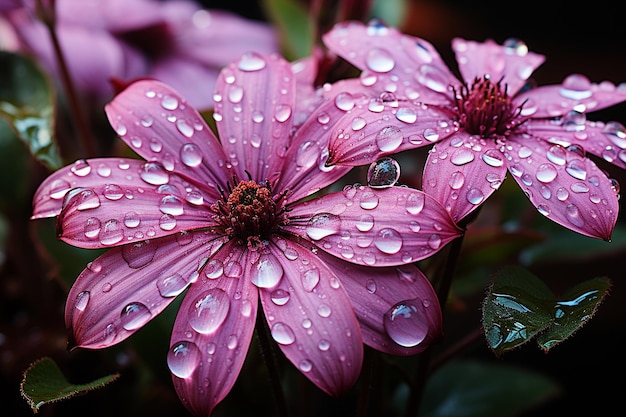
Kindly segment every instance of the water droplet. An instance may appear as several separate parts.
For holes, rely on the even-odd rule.
[[[203,159],[202,154],[200,150],[196,145],[191,143],[187,143],[182,146],[180,152],[180,158],[183,163],[187,166],[192,167],[196,167],[201,164]]]
[[[330,343],[329,341],[325,339],[321,339],[318,343],[318,349],[321,351],[328,351],[330,348]]]
[[[299,362],[298,367],[300,370],[301,371],[306,373],[311,371],[313,366],[310,360],[304,359]]]
[[[398,163],[395,159],[388,157],[380,159],[377,161],[370,164],[367,174],[368,185],[373,188],[387,188],[395,185],[400,177],[400,167]]]
[[[230,309],[230,302],[228,294],[223,290],[219,288],[213,288],[204,292],[196,298],[194,302],[191,304],[187,315],[190,326],[199,333],[204,334],[209,334],[214,332],[219,328],[226,318]]]
[[[274,115],[275,119],[279,122],[284,122],[288,120],[292,113],[292,109],[289,105],[281,104],[276,107]]]
[[[334,101],[337,108],[344,111],[350,111],[354,107],[356,103],[354,98],[351,94],[346,92],[342,92],[335,97]]]
[[[585,161],[580,159],[572,159],[567,165],[565,169],[572,177],[581,180],[585,180],[587,173],[585,163]]]
[[[177,273],[172,274],[174,275],[165,275],[158,279],[156,284],[159,292],[162,296],[167,298],[174,297],[180,294],[187,287],[188,283],[183,277],[183,276]]]
[[[155,162],[146,162],[143,166],[140,172],[140,177],[147,183],[153,185],[162,185],[168,183],[169,179],[169,175],[162,165]]]
[[[388,254],[394,254],[399,252],[402,246],[403,242],[402,238],[399,232],[391,228],[384,228],[379,231],[377,236],[374,241],[374,245],[382,252]]]
[[[548,183],[554,180],[557,176],[557,169],[552,164],[548,163],[542,163],[537,169],[536,173],[536,177],[539,181],[544,183]]]
[[[355,223],[356,228],[360,231],[362,232],[366,232],[372,229],[374,225],[374,218],[373,216],[368,214],[363,214],[365,215],[360,216],[359,220]]]
[[[428,333],[428,323],[425,315],[424,306],[420,299],[404,300],[396,304],[384,315],[383,322],[385,330],[391,339],[400,346],[407,347],[413,347],[422,342]]]
[[[399,127],[393,126],[388,126],[381,129],[377,134],[375,138],[375,142],[379,149],[383,152],[392,152],[396,150],[402,143],[404,139],[402,132]]]
[[[326,318],[330,316],[332,312],[331,308],[326,304],[322,304],[324,303],[318,305],[317,312],[320,317]]]
[[[104,245],[114,245],[120,242],[124,237],[124,230],[121,223],[114,219],[106,221],[100,233],[100,243]]]
[[[88,304],[90,299],[90,292],[88,291],[82,291],[77,295],[75,303],[75,308],[81,311],[84,311]]]
[[[376,292],[377,288],[376,282],[372,279],[368,279],[366,282],[366,287],[367,291],[371,294],[373,294]]]
[[[395,62],[392,57],[392,56],[387,50],[379,48],[372,48],[367,54],[365,58],[367,67],[371,70],[375,72],[381,73],[385,73],[390,71],[395,67]]]
[[[374,209],[378,206],[379,202],[379,199],[377,195],[369,191],[365,191],[360,197],[360,207],[366,210],[370,210]]]
[[[289,345],[295,343],[295,335],[293,331],[287,324],[278,322],[273,325],[271,329],[271,334],[274,340],[278,343],[284,345]]]
[[[124,217],[124,225],[129,228],[133,228],[138,227],[140,223],[140,218],[139,216],[136,212],[132,211],[131,212],[127,212]]]
[[[99,219],[94,217],[91,217],[86,220],[84,228],[84,234],[86,238],[92,239],[96,237],[100,233],[101,227],[101,223]]]
[[[592,96],[591,87],[591,83],[588,78],[582,75],[578,74],[574,74],[569,76],[563,81],[560,93],[563,97],[574,100],[582,100],[588,98]]]
[[[290,294],[289,292],[282,289],[275,289],[270,295],[270,297],[273,303],[279,306],[285,305],[289,300],[290,298]]]
[[[320,272],[318,268],[313,267],[313,268],[307,270],[302,272],[301,277],[302,284],[305,290],[309,292],[313,291],[318,284],[320,280]]]
[[[174,216],[178,216],[183,214],[183,202],[177,197],[173,195],[167,195],[162,198],[160,203],[159,208],[162,213],[167,214]]]
[[[417,215],[423,210],[425,203],[425,195],[422,193],[413,193],[408,196],[406,203],[406,208],[409,213],[413,215]]]
[[[466,164],[472,162],[474,159],[474,154],[471,150],[464,148],[460,148],[455,151],[450,158],[450,161],[454,164],[458,166]]]
[[[251,274],[250,279],[253,284],[260,288],[271,288],[277,285],[283,276],[284,272],[282,265],[276,257],[271,253],[265,253],[260,255],[258,261],[251,267],[250,274]]]
[[[151,319],[152,315],[150,311],[144,304],[138,302],[134,302],[127,305],[122,309],[121,316],[121,322],[124,329],[129,330],[135,330],[142,327],[145,324]]]
[[[318,213],[309,220],[306,227],[306,232],[309,237],[314,240],[319,240],[330,235],[338,233],[341,227],[341,219],[336,215],[329,213]]]
[[[315,142],[311,141],[306,141],[299,146],[296,157],[296,163],[299,167],[308,168],[315,164],[318,159],[320,152],[319,148]]]
[[[190,125],[188,124],[186,120],[182,119],[178,119],[176,122],[176,126],[178,130],[181,134],[187,138],[191,138],[195,132],[194,128]]]
[[[210,279],[215,279],[221,277],[223,273],[224,269],[223,262],[217,259],[212,259],[205,265],[204,270],[205,275]]]
[[[264,58],[259,54],[255,52],[248,52],[243,55],[240,59],[237,64],[238,68],[243,71],[248,72],[258,71],[266,67],[266,62]]]
[[[173,345],[168,352],[167,357],[168,366],[171,372],[176,376],[180,378],[187,378],[194,372],[201,360],[201,353],[199,348],[191,341],[180,341]]]
[[[74,188],[69,191],[65,196],[63,206],[64,207],[71,201],[76,207],[76,209],[82,211],[94,209],[100,207],[101,202],[99,198],[95,192],[90,189],[78,188]]]
[[[173,96],[167,94],[163,96],[161,103],[162,107],[167,110],[174,110],[178,108],[179,102],[177,98]]]

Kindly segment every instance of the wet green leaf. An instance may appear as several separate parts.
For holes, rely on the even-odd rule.
[[[279,32],[282,44],[281,47],[284,56],[290,60],[294,60],[308,56],[311,54],[315,40],[315,24],[302,4],[302,2],[291,0],[264,0],[264,6],[269,18],[273,23]]]
[[[52,171],[61,167],[62,163],[58,149],[53,139],[54,131],[54,93],[50,82],[34,62],[21,55],[0,51],[0,116],[6,120],[19,137],[27,146],[33,156]]]
[[[596,278],[580,284],[569,290],[559,298],[554,308],[555,321],[545,332],[538,336],[537,342],[544,351],[547,351],[562,341],[569,337],[587,322],[595,313],[599,305],[604,299],[608,293],[611,286],[610,281],[606,278]]]
[[[52,359],[45,357],[35,362],[26,370],[20,387],[22,395],[27,401],[35,414],[41,406],[47,403],[54,402],[72,397],[101,387],[117,379],[119,374],[108,375],[86,384],[75,385],[68,382],[58,366]]]
[[[549,327],[554,319],[553,308],[556,301],[552,292],[541,280],[523,268],[509,265],[496,273],[493,283],[485,299],[483,306],[483,324],[487,340],[490,347],[497,355],[527,342],[537,334]]]
[[[425,390],[419,416],[425,417],[504,417],[520,415],[524,411],[528,410],[560,394],[560,388],[556,383],[544,376],[536,373],[510,366],[499,364],[489,364],[476,361],[455,361],[448,364],[438,370],[430,379]]]

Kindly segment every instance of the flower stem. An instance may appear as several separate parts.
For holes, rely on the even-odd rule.
[[[259,314],[257,314],[256,325],[256,333],[262,353],[268,372],[270,383],[274,396],[277,408],[277,417],[287,417],[288,415],[286,403],[280,380],[280,374],[278,368],[278,364],[271,338],[269,328],[262,313],[261,305],[259,305]]]
[[[55,29],[56,23],[55,1],[51,1],[47,8],[41,0],[37,0],[37,7],[39,11],[40,18],[48,30],[51,39],[58,65],[62,83],[70,106],[72,119],[78,132],[79,139],[82,147],[87,156],[95,156],[97,153],[96,147],[90,131],[88,122],[81,105],[73,82]]]

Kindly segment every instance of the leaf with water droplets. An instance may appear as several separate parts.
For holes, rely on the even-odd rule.
[[[0,51],[0,116],[6,119],[22,141],[26,144],[32,155],[50,170],[58,169],[62,164],[61,158],[57,147],[54,141],[54,104],[52,88],[48,79],[31,60],[16,54]]]
[[[88,383],[82,384],[73,384],[68,381],[56,363],[50,358],[44,357],[32,363],[24,373],[23,379],[20,385],[20,389],[22,396],[26,399],[34,413],[37,413],[42,406],[46,404],[70,398],[102,387],[116,380],[120,374],[114,374],[99,378]]]
[[[285,355],[298,370],[322,390],[334,396],[339,396],[353,386],[360,373],[363,357],[363,346],[358,322],[347,294],[334,272],[322,259],[315,255],[312,246],[303,247],[292,241],[281,241],[279,246],[270,246],[275,258],[281,262],[284,275],[276,287],[269,289],[261,289],[260,294],[263,310],[273,338]],[[283,298],[285,293],[289,293],[288,301]],[[277,297],[276,291],[280,291],[281,297]]]
[[[194,415],[209,415],[215,406],[228,394],[238,377],[250,345],[257,315],[258,297],[258,290],[247,277],[250,272],[242,269],[252,264],[247,252],[235,243],[230,242],[209,258],[206,269],[185,295],[176,318],[171,337],[167,360],[175,389],[181,400]]]
[[[554,311],[555,321],[547,330],[538,336],[537,342],[544,351],[547,351],[561,342],[571,336],[593,317],[597,309],[608,294],[611,287],[611,282],[606,278],[597,278],[581,283],[570,289],[558,298]]]
[[[553,323],[553,307],[556,299],[549,288],[538,278],[523,268],[511,266],[502,269],[497,272],[483,304],[483,325],[488,344],[497,356],[505,352],[519,346],[527,342],[540,332],[548,328]]]

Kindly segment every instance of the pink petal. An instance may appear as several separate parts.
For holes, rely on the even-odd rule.
[[[151,185],[140,180],[140,176],[148,172],[148,168],[161,166],[147,162],[138,170],[127,172],[128,180],[115,183],[101,180],[90,188],[83,187],[75,188],[66,194],[57,223],[59,238],[75,246],[86,248],[99,248],[138,242],[148,238],[153,239],[183,231],[209,227],[215,224],[212,218],[213,213],[209,207],[210,201],[203,201],[201,190],[196,190],[194,196],[197,200],[189,201],[190,189],[186,181],[173,174],[168,175],[168,183],[163,185]],[[164,174],[166,170],[160,169],[159,173]],[[151,170],[149,175],[153,175],[155,171]]]
[[[80,347],[94,349],[111,346],[127,338],[162,311],[186,288],[189,283],[195,281],[204,260],[212,250],[212,243],[204,233],[195,232],[131,244],[111,249],[89,264],[76,280],[69,293],[65,311],[65,322],[70,334],[70,347]]]
[[[424,169],[422,183],[422,189],[441,203],[450,214],[453,220],[457,223],[477,208],[495,191],[499,188],[506,176],[507,172],[503,156],[501,152],[493,139],[483,139],[460,131],[448,140],[436,144],[429,153]]]
[[[35,193],[33,200],[33,215],[30,219],[34,219],[57,216],[61,211],[66,194],[72,189],[77,187],[90,188],[95,187],[102,188],[107,184],[117,184],[123,189],[128,186],[135,187],[140,184],[147,185],[142,180],[137,180],[135,175],[128,174],[142,172],[145,162],[140,160],[120,158],[98,158],[88,160],[79,160],[52,173],[41,183]]]
[[[430,145],[434,142],[441,140],[455,132],[457,127],[442,110],[430,106],[404,101],[399,102],[394,100],[387,102],[379,97],[366,102],[358,101],[333,127],[330,138],[330,155],[327,164],[332,165],[336,164],[356,166],[370,163],[383,156],[407,150]],[[334,101],[343,100],[341,95],[337,95]]]
[[[168,354],[168,365],[172,373],[172,380],[178,396],[191,413],[198,416],[209,416],[216,405],[228,394],[235,382],[242,368],[254,330],[258,301],[258,291],[245,276],[235,275],[232,262],[236,262],[239,267],[249,264],[246,253],[230,242],[210,258],[198,280],[192,284],[181,305],[174,326]]]
[[[442,315],[437,296],[429,281],[417,267],[412,264],[395,267],[372,268],[351,264],[321,252],[320,256],[337,275],[344,286],[360,322],[364,343],[375,349],[389,354],[406,356],[420,353],[442,336]]]
[[[281,249],[272,246],[271,250],[282,266],[284,274],[278,285],[270,289],[262,289],[260,293],[263,308],[272,336],[286,356],[300,372],[326,393],[335,396],[340,396],[353,386],[360,374],[363,357],[363,347],[358,323],[348,296],[333,271],[309,249],[292,242],[281,242]]]
[[[286,151],[284,160],[289,162],[283,164],[281,173],[276,178],[275,190],[290,190],[289,201],[296,201],[314,193],[344,176],[352,168],[348,166],[325,166],[328,158],[328,134],[331,126],[344,115],[345,111],[338,107],[331,101],[327,101],[316,109],[294,135],[292,143]]]
[[[548,142],[567,147],[574,145],[581,147],[587,152],[593,154],[622,169],[626,169],[626,128],[619,122],[596,122],[586,121],[585,116],[576,114],[572,117],[566,117],[562,120],[531,120],[526,123],[525,128],[529,133]],[[570,130],[571,122],[576,128]]]
[[[514,178],[539,212],[562,226],[581,234],[609,241],[616,223],[619,208],[617,195],[612,183],[600,169],[590,160],[580,153],[562,148],[555,148],[550,144],[529,136],[523,136],[508,141],[504,153],[508,167]]]
[[[205,190],[213,190],[213,199],[219,196],[216,186],[226,190],[226,182],[232,179],[233,173],[227,165],[227,158],[218,140],[196,110],[188,104],[180,94],[165,84],[156,81],[142,80],[132,84],[115,97],[113,101],[105,106],[105,110],[110,123],[120,137],[136,152],[147,161],[159,161],[167,171],[179,173],[197,184],[202,184]]]
[[[214,116],[222,143],[239,178],[248,179],[248,172],[255,181],[263,181],[270,178],[284,163],[282,157],[289,145],[293,118],[295,98],[295,81],[290,64],[278,55],[263,56],[257,53],[250,52],[223,69],[217,81],[215,110]]]
[[[434,104],[442,104],[447,102],[448,86],[458,84],[458,80],[450,71],[434,47],[426,40],[403,34],[395,28],[386,26],[377,21],[372,21],[368,25],[355,21],[337,23],[330,32],[323,35],[323,41],[328,48],[363,71],[360,77],[362,82],[378,92],[387,91],[394,91],[398,98],[406,98]]]
[[[492,40],[482,42],[470,41],[456,37],[452,42],[452,47],[455,52],[458,65],[464,81],[470,85],[476,77],[482,79],[486,74],[495,82],[501,81],[502,86],[506,86],[508,94],[512,96],[522,88],[535,69],[539,67],[545,60],[544,56],[529,51],[526,45],[519,41],[511,40],[503,46],[499,45]]]
[[[405,187],[393,187],[385,189],[377,189],[361,186],[353,187],[292,206],[289,216],[289,224],[283,228],[315,243],[318,247],[331,254],[356,264],[371,266],[385,266],[405,264],[423,259],[439,251],[449,242],[462,234],[461,229],[457,227],[446,210],[432,197],[423,192]]]
[[[523,104],[523,114],[536,118],[563,116],[573,110],[580,112],[590,112],[603,109],[622,102],[626,101],[626,89],[623,85],[619,87],[608,81],[597,84],[590,81],[585,75],[574,74],[565,78],[562,84],[537,87],[522,93],[515,97],[515,103]]]
[[[79,0],[65,0],[56,2],[58,17],[62,25],[81,25],[91,29],[95,32],[103,30],[120,33],[124,31],[137,30],[161,22],[162,17],[159,8],[159,3],[151,0],[135,0],[131,1],[121,0],[108,0],[104,2],[98,2]]]

